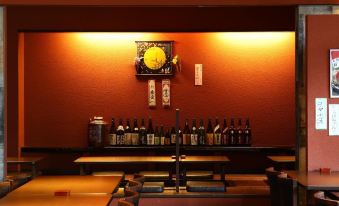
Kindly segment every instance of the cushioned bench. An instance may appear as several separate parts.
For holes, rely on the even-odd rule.
[[[186,190],[190,192],[225,192],[226,190],[225,186],[223,182],[211,181],[187,181]]]
[[[144,193],[162,193],[164,190],[164,182],[144,182],[141,192]]]

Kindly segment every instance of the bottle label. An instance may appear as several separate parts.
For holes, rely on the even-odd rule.
[[[165,145],[165,137],[164,136],[160,138],[160,143],[161,145]]]
[[[155,136],[154,139],[154,144],[156,145],[160,145],[160,137],[159,136]]]
[[[132,143],[132,133],[125,133],[125,145],[131,145]]]
[[[191,145],[198,145],[198,135],[196,134],[191,134]]]
[[[139,134],[137,133],[132,133],[131,142],[132,145],[139,145]]]
[[[209,145],[213,145],[213,133],[207,133],[207,137],[206,141],[207,139],[206,144]]]
[[[171,142],[169,141],[171,141],[170,138],[165,138],[165,145],[170,145]]]
[[[191,135],[189,134],[183,134],[183,145],[189,145],[190,143]]]
[[[174,144],[176,143],[176,134],[171,134],[171,143]]]
[[[117,138],[116,134],[109,134],[109,144],[112,145],[117,145]]]
[[[214,136],[214,144],[217,145],[221,145],[221,133],[215,133]]]
[[[117,145],[124,145],[125,140],[125,136],[123,135],[116,135],[117,141]]]
[[[154,145],[155,143],[155,141],[154,134],[147,134],[147,145]]]

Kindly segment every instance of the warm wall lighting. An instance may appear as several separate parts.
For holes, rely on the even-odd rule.
[[[272,46],[272,44],[279,44],[286,41],[294,38],[294,32],[224,32],[222,33],[217,33],[217,34],[221,39],[229,44],[240,46],[252,47],[252,46],[256,47],[260,46],[258,47]]]
[[[75,33],[75,34],[79,39],[88,43],[96,44],[123,43],[127,41],[133,41],[142,39],[146,38],[150,38],[150,34],[148,33],[141,33],[121,32],[78,32],[80,33]]]

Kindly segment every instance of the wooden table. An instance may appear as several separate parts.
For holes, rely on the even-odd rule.
[[[230,162],[229,158],[226,156],[188,156],[182,155],[179,161],[183,165],[184,177],[185,178],[186,169],[185,168],[184,164],[203,163],[207,163],[218,164],[221,166],[221,170],[220,174],[221,176],[221,180],[225,180],[225,168],[226,164]]]
[[[267,158],[271,160],[275,169],[280,171],[281,170],[294,169],[294,165],[296,160],[296,157],[294,156],[267,156]]]
[[[82,195],[76,194],[78,195],[63,196],[41,195],[29,195],[22,197],[11,195],[6,196],[0,200],[0,206],[75,206],[79,205],[84,206],[107,206],[111,200],[112,195],[105,195],[101,194],[89,195],[91,194]]]
[[[321,173],[317,171],[311,172],[305,172],[289,171],[285,171],[290,177],[296,179],[299,185],[303,187],[308,190],[317,190],[334,191],[339,190],[339,172],[333,172],[329,174],[321,174]]]
[[[35,177],[36,177],[37,173],[37,163],[41,161],[44,158],[40,157],[7,157],[7,164],[15,164],[30,165],[32,168],[32,176]]]
[[[81,157],[77,159],[73,162],[80,165],[80,175],[82,175],[86,174],[85,169],[86,165],[101,164],[113,164],[144,163],[173,163],[174,165],[175,160],[170,156],[94,156],[90,157]]]
[[[111,194],[118,186],[122,178],[121,176],[70,176],[39,176],[10,193],[9,195],[23,196],[38,195],[54,195],[55,191],[70,191],[70,195],[77,194],[90,194],[88,193],[97,194]]]

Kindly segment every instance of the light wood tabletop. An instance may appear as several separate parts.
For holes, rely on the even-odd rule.
[[[63,196],[41,195],[32,195],[21,197],[10,195],[6,196],[0,200],[0,206],[75,206],[79,205],[84,206],[107,206],[111,199],[112,195],[101,195],[97,194],[93,195],[88,194],[84,195],[78,195]]]
[[[226,156],[182,156],[180,159],[181,162],[186,163],[226,163],[230,161],[228,157]]]
[[[268,156],[266,157],[273,161],[279,163],[285,163],[294,162],[296,161],[296,157],[294,156]]]
[[[299,185],[300,185],[308,190],[333,190],[331,191],[339,190],[339,172],[332,172],[329,174],[322,174],[318,171],[305,172],[291,171],[283,171],[287,173],[289,177],[296,179]]]
[[[106,164],[119,163],[169,163],[174,163],[176,159],[172,159],[171,156],[91,156],[87,157],[81,157],[75,160],[74,162],[78,164],[103,164],[108,163]]]
[[[43,159],[42,157],[7,157],[7,163],[12,164],[35,164]]]
[[[75,176],[68,175],[70,176],[40,176],[34,179],[27,183],[10,193],[10,195],[21,195],[25,196],[41,194],[49,195],[53,195],[57,191],[68,191],[72,194],[77,194],[81,193],[83,194],[87,193],[104,194],[110,194],[116,189],[120,182],[122,178],[121,176],[81,176],[73,175]]]

